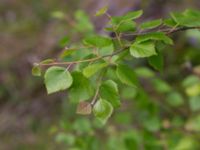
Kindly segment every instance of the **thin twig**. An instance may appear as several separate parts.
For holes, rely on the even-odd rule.
[[[111,57],[120,53],[126,49],[128,48],[126,47],[125,47],[121,49],[116,51],[111,54],[104,55],[102,56],[98,56],[93,58],[80,60],[73,61],[67,62],[54,62],[46,64],[41,64],[39,63],[40,66],[45,66],[60,65],[65,65],[74,64],[88,62],[96,61],[100,59],[106,58],[107,57]]]
[[[102,56],[98,56],[94,58],[79,60],[68,62],[54,62],[46,64],[37,63],[41,66],[45,66],[60,65],[79,64],[77,63],[91,62],[99,60],[107,57],[111,57],[118,54],[122,52],[128,48],[128,46],[124,47],[116,51],[115,51],[111,54],[104,55]],[[165,32],[166,34],[170,34],[182,31],[193,29],[200,29],[200,27],[179,27],[181,28],[176,28],[172,30],[169,28],[161,30],[159,31],[161,32]],[[129,36],[138,36],[147,34],[152,32],[152,31],[150,32],[130,33],[122,33],[122,35]]]

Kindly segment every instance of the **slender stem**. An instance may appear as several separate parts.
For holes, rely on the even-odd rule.
[[[105,72],[106,72],[105,68],[104,71],[103,69],[99,76],[97,80],[97,88],[94,96],[91,102],[91,106],[94,106],[95,102],[96,103],[98,95],[99,95],[99,90],[101,83],[103,77]]]
[[[102,55],[104,56],[98,56],[93,58],[80,60],[67,62],[54,62],[46,64],[41,64],[39,63],[40,66],[45,66],[60,65],[65,65],[74,64],[88,62],[96,61],[100,59],[106,58],[107,57],[111,57],[118,54],[127,49],[127,47],[125,47],[121,49],[113,52],[112,54]]]
[[[54,62],[46,64],[39,63],[40,66],[45,66],[60,65],[65,65],[74,64],[87,62],[91,62],[96,61],[100,59],[106,58],[107,57],[111,57],[118,54],[122,52],[128,48],[128,46],[126,46],[122,48],[116,51],[115,51],[111,54],[104,55],[102,56],[98,56],[93,58],[80,60],[73,61],[67,62]],[[160,30],[160,32],[165,32],[166,34],[170,34],[182,31],[193,29],[200,29],[200,27],[181,27],[179,28],[174,28],[173,30],[170,28]],[[142,32],[132,33],[134,34],[130,33],[122,33],[122,35],[129,36],[135,36],[144,35],[152,32],[147,31],[149,32]]]
[[[177,32],[188,30],[195,29],[200,29],[200,27],[182,27],[178,28],[174,28],[173,30],[170,28],[168,28],[164,29],[158,31],[160,32],[165,32],[167,34],[171,34]],[[144,32],[129,33],[121,33],[125,36],[138,36],[148,34],[148,33],[152,33],[152,31],[146,31]]]

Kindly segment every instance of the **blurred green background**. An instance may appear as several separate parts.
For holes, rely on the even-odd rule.
[[[200,149],[199,141],[200,139],[200,116],[199,112],[200,108],[200,59],[200,32],[195,30],[182,33],[178,33],[173,36],[175,40],[175,46],[165,50],[165,69],[162,74],[156,73],[160,78],[148,80],[154,74],[149,66],[142,62],[145,67],[138,69],[138,74],[144,77],[143,84],[146,90],[142,93],[137,93],[128,88],[122,91],[123,105],[120,109],[116,110],[116,112],[105,126],[100,126],[93,117],[80,116],[75,113],[76,105],[69,103],[66,92],[62,92],[48,96],[43,84],[43,79],[31,76],[31,70],[32,64],[46,58],[54,58],[59,55],[67,43],[72,43],[79,42],[84,35],[90,32],[105,33],[104,29],[107,19],[104,17],[94,17],[94,13],[100,8],[106,5],[110,6],[108,12],[112,15],[121,15],[129,11],[140,9],[144,9],[144,15],[139,21],[169,16],[170,11],[182,11],[188,8],[200,9],[200,0],[195,0],[191,1],[185,0],[104,0],[22,0],[0,0],[0,150],[113,150],[158,150],[167,149],[174,150],[196,150]]]

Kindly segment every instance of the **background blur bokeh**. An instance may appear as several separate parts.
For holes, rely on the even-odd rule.
[[[46,58],[55,58],[62,50],[67,40],[73,43],[81,39],[84,30],[93,30],[98,33],[105,33],[102,29],[105,25],[107,19],[103,17],[94,18],[94,12],[108,3],[109,8],[108,12],[112,15],[121,15],[126,12],[139,9],[144,9],[144,15],[139,21],[168,16],[170,11],[182,11],[188,8],[193,8],[200,9],[200,0],[194,0],[190,1],[186,0],[104,0],[16,0],[0,0],[0,150],[61,150],[73,148],[73,150],[84,149],[91,150],[100,149],[104,150],[115,149],[117,144],[120,143],[118,137],[123,137],[127,148],[131,150],[135,146],[134,139],[140,140],[135,129],[140,128],[133,118],[140,112],[135,112],[130,105],[122,107],[110,120],[108,124],[104,127],[99,127],[92,117],[78,116],[75,112],[75,108],[74,104],[69,104],[66,92],[61,92],[57,94],[47,95],[42,79],[31,76],[31,70],[32,64]],[[188,67],[198,66],[200,63],[199,59],[200,55],[200,33],[190,31],[185,33],[178,33],[173,37],[176,43],[172,50],[168,49],[165,62],[166,69],[164,78],[171,83],[173,87],[183,81],[183,75],[188,76],[193,75]],[[198,106],[193,113],[188,107],[193,104],[187,103],[179,109],[169,107],[169,111],[172,111],[172,115],[161,114],[163,118],[160,125],[167,129],[171,124],[171,119],[181,126],[185,126],[186,122],[193,117],[198,116],[198,123],[197,130],[185,130],[180,128],[181,132],[176,134],[180,129],[169,129],[172,135],[166,135],[158,131],[153,133],[147,130],[147,132],[141,131],[142,137],[147,139],[147,145],[140,145],[138,149],[167,149],[160,140],[167,138],[175,140],[168,143],[172,145],[182,142],[182,147],[186,147],[199,141],[200,137],[198,134],[200,130],[200,118],[198,114]],[[83,12],[87,14],[92,24],[89,24],[87,18]],[[194,105],[200,105],[198,96]],[[154,122],[148,122],[154,127],[158,125]],[[152,89],[147,84],[146,87],[151,93]],[[157,101],[162,104],[162,95]],[[125,90],[124,95],[127,96],[126,92],[131,93]],[[101,143],[107,143],[102,147]],[[118,144],[118,150],[122,149]],[[72,30],[76,28],[76,32]]]

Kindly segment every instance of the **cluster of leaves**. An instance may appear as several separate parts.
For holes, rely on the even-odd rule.
[[[32,71],[33,75],[40,76],[42,75],[42,71],[41,67],[50,66],[44,73],[44,81],[48,94],[62,91],[67,89],[70,101],[78,104],[77,109],[77,113],[82,114],[90,114],[93,112],[94,116],[104,125],[108,119],[112,114],[115,109],[121,106],[121,98],[124,91],[129,93],[127,95],[133,94],[135,90],[138,94],[138,98],[145,99],[146,95],[145,91],[141,85],[141,79],[146,78],[151,79],[151,83],[157,87],[156,91],[163,93],[168,93],[173,90],[169,85],[157,77],[156,78],[154,73],[147,69],[142,67],[130,66],[131,62],[136,62],[140,59],[145,60],[157,71],[161,71],[162,72],[164,64],[163,55],[163,49],[167,46],[173,45],[173,41],[169,36],[169,34],[179,31],[190,29],[198,29],[200,26],[200,11],[192,10],[187,10],[182,13],[171,13],[170,17],[166,19],[158,19],[144,22],[140,24],[137,23],[137,19],[142,16],[143,11],[141,10],[130,12],[122,16],[110,16],[107,12],[107,8],[105,7],[96,12],[96,16],[104,15],[108,17],[109,21],[105,29],[108,33],[112,32],[115,36],[111,37],[103,35],[98,35],[93,32],[91,32],[84,37],[81,45],[79,44],[66,48],[61,54],[58,62],[53,59],[48,59],[34,65]],[[195,104],[200,97],[196,98],[200,92],[200,88],[196,81],[197,79],[192,78],[185,81],[186,93],[192,96],[191,108],[197,110],[200,106]],[[168,103],[176,107],[184,103],[180,94],[174,91],[168,94]],[[151,131],[157,130],[159,127],[159,119],[154,117],[148,116],[150,120],[142,120],[147,128]],[[81,15],[80,11],[77,15],[77,19],[83,21],[75,27],[83,29],[87,22]],[[195,81],[195,85],[189,86]]]

